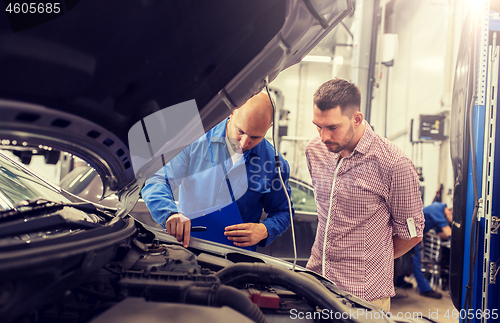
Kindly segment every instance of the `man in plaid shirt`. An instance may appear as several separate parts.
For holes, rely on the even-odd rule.
[[[403,152],[391,142],[375,133],[360,112],[360,92],[357,86],[345,80],[335,79],[322,84],[314,95],[313,122],[317,127],[319,135],[307,144],[306,153],[309,171],[312,178],[318,212],[318,229],[307,268],[321,274],[336,283],[338,287],[389,311],[391,297],[395,295],[393,280],[394,260],[407,252],[422,239],[424,223],[423,207],[419,190],[419,180],[413,164]]]

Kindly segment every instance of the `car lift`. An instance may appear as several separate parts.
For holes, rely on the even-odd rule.
[[[500,118],[497,118],[500,57],[500,13],[490,11],[490,1],[482,1],[479,11],[471,14],[470,28],[464,28],[462,34],[462,42],[468,38],[463,35],[468,33],[469,45],[468,87],[471,91],[465,95],[468,99],[462,116],[465,126],[451,125],[464,131],[463,140],[470,141],[470,145],[464,142],[463,147],[470,147],[462,154],[468,166],[466,174],[466,189],[459,189],[454,196],[454,216],[450,265],[450,289],[453,302],[456,308],[456,316],[451,318],[459,318],[461,322],[497,322],[500,318],[500,275],[500,238],[498,233],[500,224],[500,168],[497,164],[500,160],[500,147],[496,147],[500,134],[495,131],[500,124]],[[456,74],[465,72],[458,56],[455,82],[459,78]],[[460,186],[460,172],[455,172],[455,187]],[[453,283],[452,278],[461,279],[460,283]],[[454,90],[454,96],[460,93]],[[466,203],[459,200],[466,198]]]

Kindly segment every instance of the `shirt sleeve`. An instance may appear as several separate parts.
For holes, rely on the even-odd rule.
[[[417,237],[423,237],[423,232],[425,221],[423,213],[423,206],[419,190],[420,184],[413,163],[407,157],[403,157],[396,162],[393,168],[390,178],[390,188],[388,202],[393,224],[394,232],[399,238],[408,240],[411,238],[407,222],[408,218],[413,218]]]
[[[288,229],[291,223],[290,219],[290,215],[288,202],[277,172],[276,173],[269,192],[263,195],[263,204],[264,210],[268,215],[266,219],[262,222],[266,227],[268,231],[268,238],[261,240],[258,244],[258,246],[263,247],[267,246],[275,240],[277,236],[279,236]],[[288,163],[280,155],[282,178],[289,196],[291,199],[291,189],[289,183],[289,173],[290,171]],[[292,216],[294,216],[294,211],[292,202],[290,201],[292,208]]]
[[[141,192],[143,198],[152,216],[152,218],[164,228],[165,228],[165,222],[171,214],[182,213],[182,212],[174,201],[172,190],[178,187],[182,179],[186,174],[189,162],[189,153],[188,155],[187,147],[166,165],[145,182],[145,185]]]

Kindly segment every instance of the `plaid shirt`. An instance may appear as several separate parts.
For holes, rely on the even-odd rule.
[[[306,155],[313,184],[318,212],[318,225],[316,237],[307,268],[324,276],[336,283],[339,288],[368,301],[395,295],[393,282],[394,264],[393,233],[403,239],[411,239],[406,219],[413,217],[415,224],[417,236],[422,237],[424,225],[423,207],[419,190],[419,181],[413,163],[393,143],[375,133],[365,121],[366,130],[352,153],[339,161],[340,154],[329,151],[318,136],[310,141],[306,148]]]

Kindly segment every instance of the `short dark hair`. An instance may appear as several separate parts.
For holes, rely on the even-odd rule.
[[[342,114],[351,117],[355,111],[360,111],[361,96],[359,88],[355,84],[345,80],[336,78],[328,81],[324,83],[318,88],[313,97],[313,101],[316,107],[322,111],[330,110],[339,106],[341,109]]]

